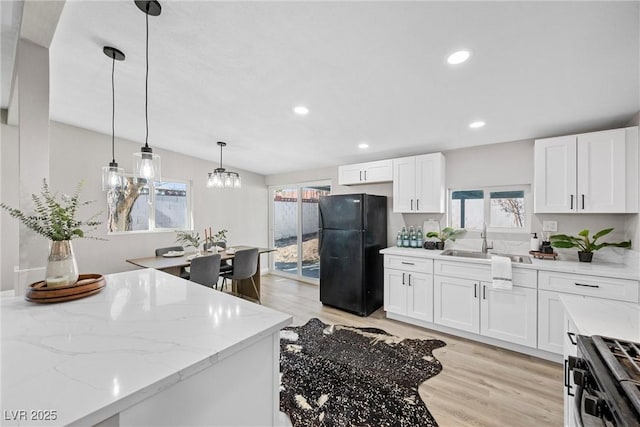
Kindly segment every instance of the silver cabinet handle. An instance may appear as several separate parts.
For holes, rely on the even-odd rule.
[[[582,208],[584,211],[585,207],[585,195],[583,194],[581,195],[582,203]]]
[[[411,286],[411,274],[408,274],[408,285]]]
[[[483,285],[483,299],[486,300],[486,285]]]
[[[573,210],[573,201],[574,197],[573,193],[570,197],[570,210]]]
[[[419,199],[416,199],[416,210],[420,211],[419,210]]]
[[[477,285],[478,284],[474,283],[474,298],[477,298]]]
[[[359,181],[362,181],[362,171],[359,171],[360,177],[359,176]]]
[[[408,262],[402,261],[401,264],[406,265],[415,265],[414,263],[410,262]]]
[[[577,286],[586,287],[595,288],[599,288],[599,285],[583,284],[579,283],[575,282],[577,283],[573,283]]]
[[[402,276],[402,285],[405,285],[405,274],[403,271]]]
[[[413,199],[411,199],[411,209],[409,210],[413,210]]]
[[[367,172],[365,169],[364,174],[364,180],[367,181]]]

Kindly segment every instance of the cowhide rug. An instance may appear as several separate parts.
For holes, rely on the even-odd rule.
[[[314,317],[305,326],[284,328],[280,335],[280,367],[281,373],[280,410],[288,414],[294,427],[311,426],[437,426],[436,422],[419,396],[418,385],[442,371],[442,364],[431,355],[433,350],[447,345],[441,340],[402,339],[376,328],[358,328],[340,325],[329,326]]]

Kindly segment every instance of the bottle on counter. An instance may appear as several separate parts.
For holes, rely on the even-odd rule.
[[[422,248],[423,246],[424,235],[423,234],[422,229],[420,226],[417,228],[416,237],[416,243],[417,243],[416,247],[418,248]]]
[[[406,227],[403,227],[402,232],[402,238],[403,240],[402,247],[409,247],[410,245],[409,237],[409,233],[407,232]]]
[[[409,245],[411,248],[415,248],[417,243],[416,238],[416,234],[413,226],[410,226],[409,233]]]
[[[396,245],[397,247],[401,247],[403,246],[403,242],[402,231],[401,229],[399,232],[398,230],[396,241]]]
[[[533,236],[530,240],[530,251],[534,251],[536,252],[540,251],[540,241],[537,236],[537,232],[536,234],[534,231]]]

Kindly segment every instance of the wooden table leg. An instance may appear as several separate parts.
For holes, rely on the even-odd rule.
[[[169,267],[167,268],[159,270],[162,271],[172,275],[180,277],[180,275],[182,267]]]

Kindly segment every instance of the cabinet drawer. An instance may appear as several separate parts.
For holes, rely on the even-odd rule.
[[[391,255],[384,255],[384,267],[387,268],[397,269],[407,271],[421,272],[429,274],[433,274],[433,260],[429,259],[406,257]]]
[[[463,278],[488,282],[492,282],[491,271],[491,266],[486,264],[477,264],[435,260],[435,274],[445,276]],[[537,288],[537,274],[536,270],[529,269],[525,269],[514,267],[512,270],[512,278],[514,286],[533,288]]]
[[[539,288],[549,290],[567,293],[638,303],[639,287],[639,281],[611,278],[545,271],[539,271]]]

